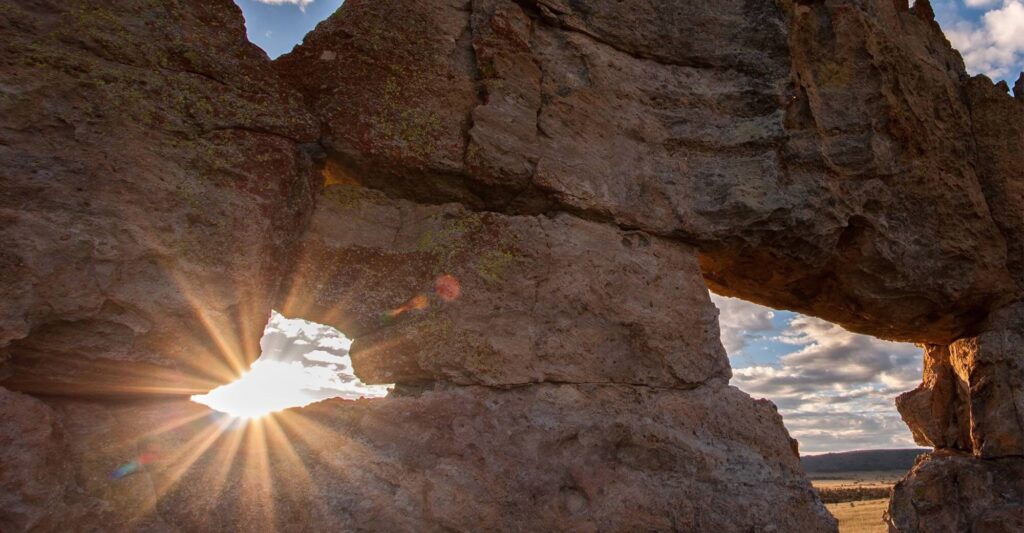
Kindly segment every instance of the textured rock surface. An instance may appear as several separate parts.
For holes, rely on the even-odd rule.
[[[7,357],[8,387],[47,393],[165,392],[202,391],[235,375],[258,355],[258,336],[270,313],[270,300],[287,261],[288,244],[308,220],[315,191],[311,161],[298,144],[316,140],[317,128],[301,106],[301,99],[276,78],[265,55],[246,40],[240,11],[226,0],[213,2],[67,1],[32,0],[0,3],[1,56],[0,69],[0,271],[0,366]]]
[[[407,383],[441,381],[503,385],[548,381],[580,383],[610,382],[682,387],[730,377],[728,362],[719,340],[717,314],[700,277],[695,252],[689,246],[564,215],[531,217],[469,212],[455,204],[429,206],[393,199],[356,186],[330,185],[304,240],[294,282],[281,311],[337,327],[355,340],[351,353],[355,370],[366,383]],[[448,295],[434,285],[445,275],[458,280],[458,295]],[[422,297],[421,310],[408,303]]]
[[[925,347],[923,381],[916,389],[902,394],[896,398],[896,405],[903,419],[912,431],[916,443],[936,448],[971,451],[969,392],[965,383],[959,379],[950,362],[949,347],[930,345]]]
[[[277,65],[301,89],[329,130],[325,145],[340,168],[362,183],[421,201],[459,200],[470,205],[525,212],[558,208],[699,244],[706,276],[717,291],[822,316],[858,331],[901,340],[951,342],[1012,291],[1005,241],[991,213],[974,162],[971,113],[962,96],[963,63],[933,23],[886,1],[757,4],[735,1],[672,6],[644,0],[625,2],[485,1],[438,3],[390,0],[348,3]],[[388,25],[405,36],[392,47],[372,46],[379,22],[402,10],[417,14]],[[392,94],[408,113],[398,115],[385,109]],[[367,72],[377,82],[358,84],[353,72]]]
[[[941,448],[966,451],[983,458],[1024,456],[1024,304],[1017,303],[993,314],[983,326],[980,335],[959,340],[948,347],[930,346],[926,349],[924,379],[920,387],[897,398],[897,406],[920,444]]]
[[[502,530],[513,526],[526,530],[650,530],[833,531],[834,523],[815,499],[774,406],[728,387],[712,384],[688,392],[613,385],[539,385],[503,391],[478,387],[430,390],[378,400],[330,401],[276,415],[257,425],[231,427],[220,425],[196,404],[111,405],[53,400],[43,407],[65,432],[58,442],[68,447],[62,464],[74,469],[63,495],[54,494],[48,508],[73,509],[82,528],[257,531],[302,529],[308,531],[457,529]],[[142,471],[112,482],[109,472],[142,453],[151,453],[157,458]],[[47,507],[35,507],[40,526],[46,527]],[[94,420],[97,427],[86,427],[77,420]],[[131,492],[134,506],[122,505]],[[719,416],[725,409],[737,416]]]
[[[140,458],[148,444],[146,438],[165,435],[167,431],[208,415],[208,411],[200,406],[179,400],[171,403],[159,402],[124,403],[120,408],[80,401],[48,403],[27,395],[0,388],[0,456],[3,461],[0,477],[0,525],[4,531],[179,531],[153,513],[159,488],[147,475],[114,479],[112,473],[121,466]]]
[[[773,407],[725,386],[729,373],[703,279],[722,293],[807,312],[880,337],[928,343],[925,383],[899,403],[920,442],[948,449],[921,462],[896,491],[889,518],[898,530],[1004,530],[1020,526],[1022,429],[1021,296],[1022,104],[983,78],[970,78],[934,22],[930,4],[876,0],[668,2],[649,0],[351,0],[275,66],[245,39],[241,14],[229,0],[0,1],[0,299],[0,473],[0,529],[233,530],[497,529],[827,531],[836,528],[800,472],[796,451]],[[179,396],[162,402],[111,393],[194,391],[226,381],[253,359],[272,303],[288,315],[333,324],[354,337],[353,366],[367,381],[399,383],[396,395],[380,401],[328,402],[236,428]],[[110,472],[134,461],[139,472],[114,480]]]
[[[985,325],[982,333],[976,337],[962,339],[950,345],[950,362],[959,382],[966,386],[969,402],[971,443],[975,455],[983,457],[1024,456],[1024,303],[1019,303],[994,314]]]
[[[1024,458],[1019,457],[987,460],[981,460],[962,455],[936,452],[922,456],[909,475],[895,486],[887,514],[888,524],[897,531],[910,531],[923,533],[961,531],[996,533],[1010,533],[1024,530],[1024,476]]]
[[[25,531],[38,527],[48,514],[60,508],[64,489],[71,476],[63,444],[63,436],[57,427],[54,413],[42,402],[27,395],[16,393],[0,387],[0,464],[4,464],[0,471],[0,528],[4,531]]]
[[[978,154],[979,175],[984,193],[994,220],[1000,228],[1007,243],[1008,265],[1020,292],[1024,282],[1024,197],[1024,132],[1024,72],[1016,85],[1015,100],[984,76],[975,77],[966,83],[966,93],[970,108],[973,132]]]

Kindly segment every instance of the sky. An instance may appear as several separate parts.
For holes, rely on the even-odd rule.
[[[967,69],[972,74],[986,74],[995,81],[1005,80],[1012,86],[1024,68],[1024,0],[932,0],[937,20],[952,44],[963,55]]]
[[[387,394],[388,387],[365,385],[354,375],[349,354],[350,340],[339,331],[331,327],[299,319],[290,319],[273,311],[260,342],[262,352],[260,358],[251,366],[250,370],[236,381],[217,388],[205,395],[195,395],[192,399],[219,411],[246,418],[255,418],[267,413],[290,407],[299,407],[321,400],[338,397],[349,399],[381,397]]]
[[[733,370],[731,384],[758,398],[768,398],[776,404],[791,435],[799,441],[801,453],[809,454],[860,449],[880,449],[915,447],[910,432],[894,408],[894,397],[917,386],[921,379],[922,349],[910,344],[889,342],[849,332],[830,322],[786,311],[777,311],[742,300],[711,295],[718,308],[722,342],[728,352]]]
[[[236,4],[241,8],[245,17],[249,40],[262,48],[272,59],[291,51],[316,24],[333,14],[344,0],[235,0]]]
[[[756,397],[767,397],[777,405],[791,434],[799,440],[802,453],[913,446],[910,433],[895,410],[893,396],[917,386],[921,376],[921,349],[912,345],[891,343],[851,333],[825,321],[784,311],[775,311],[748,302],[714,296],[714,300],[721,310],[722,340],[734,369],[732,384]],[[384,395],[386,387],[366,387],[352,374],[345,336],[329,327],[273,315],[262,343],[265,352],[244,381],[218,389],[199,401],[258,413],[285,401],[298,405],[333,396],[353,397]],[[931,0],[938,20],[953,45],[963,53],[968,72],[1014,83],[1024,63],[1024,0]],[[273,58],[291,50],[321,20],[333,13],[344,0],[235,0],[245,14],[249,38]],[[239,403],[236,398],[256,398]]]

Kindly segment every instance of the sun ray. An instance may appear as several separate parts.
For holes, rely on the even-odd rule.
[[[245,453],[243,457],[243,495],[247,501],[255,504],[256,511],[264,514],[262,523],[271,525],[271,530],[276,522],[276,518],[274,494],[274,486],[271,469],[264,420],[251,420],[246,425]]]

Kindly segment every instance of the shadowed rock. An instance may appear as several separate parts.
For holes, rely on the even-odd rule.
[[[678,6],[646,1],[584,3],[483,1],[426,4],[409,0],[347,3],[276,66],[298,86],[328,129],[325,146],[338,166],[359,183],[422,202],[458,201],[472,207],[522,213],[560,209],[696,244],[701,249],[704,274],[715,291],[814,314],[861,332],[892,339],[946,343],[956,339],[1014,290],[1007,268],[1006,240],[990,212],[971,139],[971,111],[963,100],[963,62],[935,26],[887,2],[764,3],[724,2]],[[416,13],[387,24],[403,36],[390,46],[373,46],[376,24],[396,12]]]
[[[542,385],[505,390],[482,387],[442,388],[376,400],[332,400],[273,415],[259,424],[229,426],[194,403],[111,404],[61,400],[38,403],[48,416],[38,426],[64,428],[60,434],[24,451],[3,476],[32,476],[18,466],[42,463],[49,446],[66,450],[60,460],[49,464],[66,472],[60,483],[44,483],[57,495],[48,507],[38,507],[8,523],[14,528],[54,529],[69,515],[80,528],[257,531],[297,529],[307,531],[399,531],[446,528],[550,530],[683,530],[834,531],[834,521],[822,508],[800,469],[798,457],[774,407],[767,401],[755,401],[734,388],[708,384],[690,392],[612,385]],[[143,468],[114,482],[109,475],[115,468],[145,453],[154,456]]]
[[[997,533],[1010,533],[1024,530],[1024,458],[1016,457],[985,461],[957,454],[935,452],[921,457],[911,472],[894,487],[886,517],[890,527],[898,531],[924,532],[979,531]]]
[[[972,450],[970,439],[970,423],[969,392],[965,383],[959,379],[950,362],[949,346],[925,346],[924,361],[924,377],[922,383],[915,390],[904,393],[896,398],[896,405],[903,419],[911,430],[915,441],[919,444],[936,448],[968,451]]]
[[[317,186],[311,161],[299,143],[315,141],[318,129],[296,95],[275,76],[264,53],[246,41],[241,13],[230,2],[36,1],[0,2],[1,55],[0,83],[0,272],[0,366],[7,359],[8,387],[46,394],[167,393],[200,392],[231,378],[258,356],[258,338],[270,312],[270,301],[289,260],[288,242],[300,234],[310,214]]]

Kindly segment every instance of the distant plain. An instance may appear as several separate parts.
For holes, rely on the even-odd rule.
[[[828,509],[838,520],[840,533],[884,533],[889,530],[882,517],[888,505],[889,493],[893,485],[906,474],[906,470],[890,470],[886,471],[809,473],[813,486],[817,489]]]

